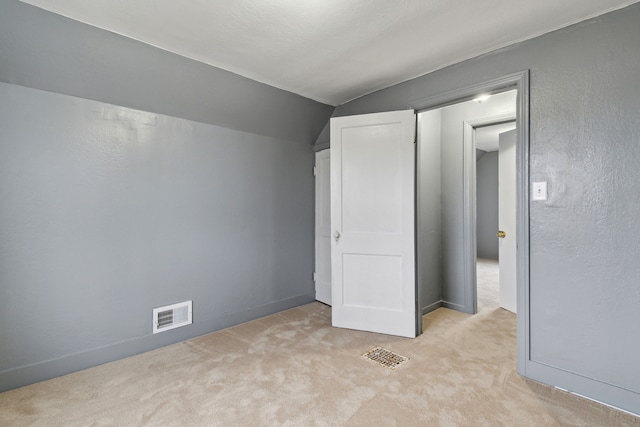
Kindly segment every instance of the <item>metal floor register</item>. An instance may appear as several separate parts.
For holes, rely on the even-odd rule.
[[[397,354],[389,350],[385,349],[381,347],[376,347],[361,355],[365,358],[391,369],[394,369],[409,360],[409,358]]]

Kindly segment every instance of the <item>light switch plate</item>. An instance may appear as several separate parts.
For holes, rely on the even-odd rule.
[[[546,180],[541,182],[533,182],[532,186],[531,201],[543,201],[547,200],[547,184]]]

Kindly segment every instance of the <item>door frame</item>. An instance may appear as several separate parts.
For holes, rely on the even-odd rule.
[[[464,223],[463,227],[464,251],[463,255],[465,268],[464,274],[465,286],[465,307],[471,308],[472,314],[477,314],[477,274],[476,270],[477,258],[477,190],[476,186],[477,178],[475,149],[476,151],[475,127],[487,126],[516,121],[516,113],[505,113],[482,118],[464,121],[463,140],[463,209]]]
[[[530,353],[529,345],[530,329],[529,292],[530,288],[529,279],[530,256],[529,249],[529,96],[529,69],[510,75],[436,95],[410,101],[406,107],[419,112],[442,107],[470,100],[481,94],[491,94],[517,89],[516,112],[517,141],[516,146],[516,243],[517,247],[516,262],[517,320],[517,371],[519,375],[526,376],[526,367]],[[470,209],[464,209],[465,232],[463,245],[467,262],[472,259],[476,249],[472,244],[468,234],[473,226]],[[469,202],[470,194],[464,193],[465,203],[469,207],[475,204]],[[416,286],[418,300],[420,301],[420,286]],[[468,291],[465,298],[470,298],[473,291]],[[422,322],[417,322],[420,335]],[[473,284],[470,280],[466,287],[470,288]],[[464,170],[468,173],[466,164]]]

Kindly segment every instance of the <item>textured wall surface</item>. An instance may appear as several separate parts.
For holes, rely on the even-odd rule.
[[[83,99],[0,83],[0,388],[14,387],[215,330],[229,325],[313,300],[313,158],[310,146]],[[195,324],[151,337],[151,308],[192,299]]]
[[[186,339],[313,300],[313,156],[311,147],[334,108],[30,6],[15,0],[0,3],[0,134],[0,390],[12,388]],[[193,299],[194,325],[151,336],[151,308]]]
[[[640,250],[638,244],[640,237],[640,133],[638,114],[640,110],[640,86],[637,82],[640,59],[638,44],[640,37],[640,3],[627,8],[430,74],[369,95],[339,107],[335,114],[343,115],[403,109],[413,101],[494,79],[524,70],[530,70],[530,181],[547,180],[550,198],[544,202],[530,202],[530,353],[524,369],[526,375],[640,414],[640,370],[636,368],[640,345],[636,329],[640,321]]]
[[[498,259],[498,239],[496,235],[498,228],[499,217],[498,208],[498,150],[484,154],[476,163],[476,211],[477,225],[476,229],[477,239],[477,254],[478,258]]]

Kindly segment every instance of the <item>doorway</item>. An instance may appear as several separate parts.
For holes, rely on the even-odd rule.
[[[515,74],[467,87],[410,101],[408,105],[416,111],[425,112],[473,99],[482,94],[494,94],[512,90],[517,90],[515,118],[517,126],[516,137],[516,229],[515,235],[517,243],[516,263],[517,315],[517,370],[520,375],[524,375],[528,359],[529,348],[529,218],[529,75],[528,70]],[[475,266],[476,262],[475,229],[475,203],[470,179],[464,179],[458,186],[458,194],[463,194],[461,218],[462,249],[463,255],[462,264],[463,280],[459,297],[463,304],[458,310],[473,313],[477,308]],[[441,286],[433,286],[434,282],[440,284],[435,280],[424,280],[430,274],[418,262],[417,281],[417,290],[422,314],[441,306],[445,306]],[[416,219],[417,227],[417,257],[421,257],[423,253],[423,245],[429,235],[422,225],[423,220],[418,210]],[[462,166],[463,176],[469,178],[475,166],[475,157],[468,146],[463,148],[468,153]],[[420,193],[424,170],[419,168],[417,176],[417,205],[418,209],[429,202]],[[425,156],[423,148],[418,144],[418,157]],[[418,134],[423,129],[418,119]],[[461,230],[454,230],[459,234]]]
[[[473,127],[473,141],[476,157],[476,210],[476,284],[477,312],[495,309],[499,307],[515,313],[516,308],[515,259],[515,132],[516,126],[515,119],[503,123],[504,115],[481,121],[474,125],[468,123],[464,125]]]
[[[486,156],[497,168],[498,144],[498,133],[515,127],[517,92],[513,89],[495,93],[479,101],[467,100],[420,112],[418,116],[418,202],[417,213],[418,235],[418,272],[420,284],[422,313],[425,314],[441,306],[472,314],[477,313],[477,260],[478,244],[487,241],[485,234],[491,233],[490,243],[496,248],[492,253],[482,255],[497,260],[498,245],[497,202],[497,169],[495,171],[493,206],[495,221],[494,225],[477,227],[477,208],[493,203],[490,199],[477,200],[477,162],[482,160],[478,153],[496,152]],[[476,150],[479,141],[481,151]]]
[[[516,235],[518,246],[516,258],[517,312],[517,334],[518,338],[517,359],[518,373],[523,376],[529,350],[529,232],[528,228],[529,208],[528,200],[529,194],[528,182],[529,170],[528,160],[529,142],[529,71],[524,71],[469,87],[409,101],[407,108],[416,111],[425,112],[470,100],[483,93],[493,95],[512,90],[517,90],[515,115],[517,124],[516,147]],[[455,213],[462,225],[446,238],[454,237],[462,240],[462,268],[457,272],[462,275],[462,283],[456,291],[460,300],[459,307],[450,307],[463,311],[472,313],[476,310],[475,267],[476,258],[475,233],[475,206],[470,176],[475,167],[475,157],[470,145],[462,148],[468,155],[462,157],[462,166],[458,163],[455,167],[462,173],[463,179],[451,193],[442,192],[439,196],[430,199],[439,203],[447,197],[458,197],[462,194],[462,212]],[[426,271],[423,263],[418,263],[417,276],[415,287],[417,297],[415,311],[418,335],[422,333],[422,323],[418,319],[425,311],[442,306],[448,306],[444,300],[440,279],[442,271]],[[420,189],[433,183],[424,179],[427,168],[419,168],[416,178],[416,251],[419,259],[424,252],[422,243],[430,240],[424,240],[425,233],[429,238],[429,227],[425,227],[425,221],[420,214],[422,205],[430,205],[429,201],[422,195]],[[433,305],[422,305],[426,296],[439,298]],[[417,158],[425,154],[418,143]],[[431,158],[439,160],[447,154],[443,152]],[[422,127],[420,118],[419,114],[417,130],[419,134]],[[438,221],[432,218],[426,224],[432,226]],[[439,229],[442,237],[443,229],[439,227],[432,228],[437,233]],[[428,284],[437,284],[433,289],[429,288]],[[446,239],[435,239],[445,243]],[[429,281],[422,280],[429,275]],[[438,258],[437,266],[442,264]],[[442,254],[435,252],[436,257]]]

